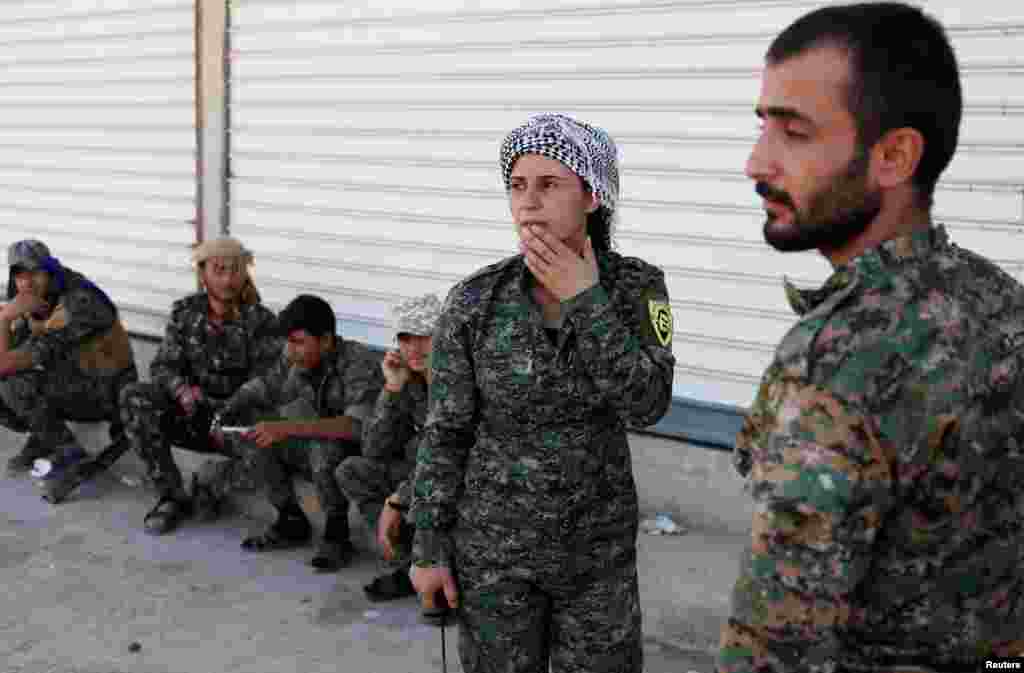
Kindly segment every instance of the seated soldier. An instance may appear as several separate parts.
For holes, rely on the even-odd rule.
[[[381,363],[385,384],[378,398],[372,419],[364,424],[361,456],[347,458],[338,469],[337,476],[342,491],[357,504],[372,530],[377,531],[377,539],[391,570],[364,587],[367,598],[377,601],[394,599],[415,594],[408,576],[409,557],[402,547],[412,539],[412,526],[402,518],[411,502],[410,479],[414,467],[421,433],[427,414],[427,391],[432,334],[440,313],[441,305],[437,295],[427,294],[406,301],[392,308],[398,349],[388,352]]]
[[[23,448],[6,464],[10,474],[28,471],[36,459],[53,455],[56,467],[68,467],[73,461],[61,461],[62,457],[83,458],[86,454],[64,421],[110,421],[111,448],[104,451],[111,463],[125,450],[118,406],[120,388],[138,379],[130,341],[112,301],[101,289],[79,273],[62,266],[43,242],[25,239],[9,246],[8,303],[0,309],[0,424],[19,432],[31,433]],[[60,476],[62,469],[55,469],[48,477]]]
[[[197,245],[191,254],[202,291],[174,302],[163,340],[150,366],[151,382],[129,385],[122,394],[124,424],[132,446],[145,462],[148,475],[160,495],[157,503],[144,519],[145,531],[158,535],[171,531],[198,506],[214,515],[216,506],[194,488],[195,503],[186,495],[180,470],[175,463],[171,449],[172,444],[198,452],[231,455],[225,447],[211,441],[210,430],[214,414],[245,381],[267,372],[281,356],[283,343],[277,332],[275,314],[260,303],[260,297],[248,272],[254,256],[234,238],[219,238]]]
[[[279,420],[259,422],[243,436],[239,449],[256,474],[264,481],[269,502],[277,509],[277,520],[262,534],[246,538],[241,547],[250,551],[281,549],[307,544],[313,535],[311,525],[297,500],[291,476],[298,473],[313,481],[326,521],[324,536],[309,564],[320,570],[335,570],[349,563],[355,553],[349,537],[348,503],[337,484],[333,473],[345,457],[358,454],[363,421],[369,417],[383,382],[377,359],[366,346],[336,337],[336,314],[325,300],[309,295],[299,295],[279,314],[280,332],[287,335],[285,355],[268,375],[249,381],[225,404],[217,422],[234,422],[240,413],[253,413],[260,409],[274,409]]]

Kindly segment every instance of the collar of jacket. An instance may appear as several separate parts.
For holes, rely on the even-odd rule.
[[[875,285],[886,280],[898,266],[912,259],[924,259],[949,245],[948,235],[942,224],[910,234],[887,240],[838,267],[820,288],[800,289],[787,279],[784,279],[784,288],[787,300],[793,311],[800,316],[806,315],[840,293],[847,297],[852,286]]]

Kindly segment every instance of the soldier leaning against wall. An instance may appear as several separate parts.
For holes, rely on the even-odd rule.
[[[92,474],[108,466],[127,449],[119,407],[119,395],[123,387],[138,380],[130,339],[119,319],[116,306],[100,288],[84,276],[62,265],[41,240],[22,240],[8,248],[8,302],[0,311],[0,424],[18,432],[30,433],[24,447],[7,462],[8,473],[28,472],[37,458],[51,457],[54,468],[46,476],[49,487],[70,473]],[[109,421],[111,444],[97,460],[89,460],[65,421]]]

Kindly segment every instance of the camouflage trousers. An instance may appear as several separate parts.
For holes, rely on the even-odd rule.
[[[339,466],[346,458],[360,454],[357,442],[299,438],[291,438],[265,449],[259,448],[252,441],[240,440],[235,450],[264,486],[269,503],[279,508],[297,501],[292,479],[295,475],[313,482],[322,510],[328,518],[338,516],[347,518],[349,505],[336,480],[335,473]]]
[[[110,421],[110,437],[113,444],[118,445],[123,433],[119,403],[120,389],[138,380],[136,368],[132,367],[109,376],[91,376],[74,369],[50,371],[31,369],[0,379],[0,424],[16,432],[29,432],[37,436],[43,445],[52,449],[78,443],[65,421],[86,422]],[[114,460],[124,452],[122,448]]]
[[[356,504],[367,525],[371,538],[371,546],[376,546],[376,532],[378,521],[384,505],[384,500],[394,492],[400,484],[411,476],[415,464],[405,461],[396,461],[388,463],[360,456],[347,457],[338,468],[335,474],[338,483],[343,493]],[[400,552],[398,557],[390,561],[381,561],[381,571],[390,572],[408,566],[409,558]],[[408,522],[403,521],[402,539],[411,538],[413,530]]]
[[[239,455],[233,442],[227,441],[224,446],[218,446],[210,440],[207,427],[194,427],[197,418],[186,417],[177,402],[160,387],[151,383],[137,383],[125,387],[121,393],[122,420],[129,443],[146,465],[147,475],[161,495],[179,495],[184,493],[183,477],[173,457],[172,445],[197,452],[225,456],[233,460],[217,462],[220,474],[216,475],[220,484],[231,482],[244,482],[247,475],[246,465],[238,459]]]
[[[636,562],[635,538],[601,543],[600,548],[574,549],[572,543],[561,542],[530,549],[517,541],[518,531],[498,526],[485,532],[461,528],[454,531],[456,578],[460,591],[459,620],[459,654],[465,673],[605,673],[642,673],[643,667],[641,619]]]
[[[398,461],[387,463],[359,455],[346,458],[337,469],[335,475],[340,488],[347,498],[354,502],[367,523],[370,530],[375,531],[385,499],[393,493],[397,487],[411,475],[414,465],[405,461]]]

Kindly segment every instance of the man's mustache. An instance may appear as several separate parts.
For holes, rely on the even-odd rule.
[[[795,205],[788,193],[774,188],[766,182],[758,181],[755,185],[755,190],[758,195],[767,200],[782,204],[795,211]]]

